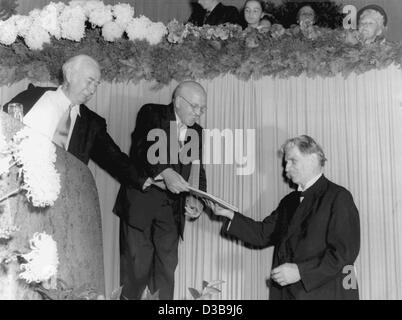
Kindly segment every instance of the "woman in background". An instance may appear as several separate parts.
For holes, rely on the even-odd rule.
[[[269,19],[268,14],[264,12],[263,5],[260,0],[246,0],[244,7],[244,17],[245,23],[244,28],[254,28],[261,29],[268,32],[271,27],[272,23]]]

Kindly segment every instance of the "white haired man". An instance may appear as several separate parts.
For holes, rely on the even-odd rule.
[[[231,221],[222,228],[227,233],[255,246],[275,246],[271,275],[270,298],[284,300],[317,300],[321,299],[330,300],[349,300],[359,299],[358,290],[353,265],[358,255],[360,247],[360,235],[359,214],[349,191],[325,178],[323,174],[323,167],[326,160],[323,150],[311,137],[304,135],[287,140],[281,149],[285,165],[286,177],[299,186],[297,191],[292,192],[281,200],[276,210],[262,221],[256,221],[239,213],[228,210],[209,203],[215,214],[227,217]],[[353,280],[353,285],[348,285],[349,278]]]
[[[140,180],[135,169],[127,155],[122,152],[106,131],[106,120],[85,106],[95,93],[100,82],[101,72],[99,64],[92,58],[86,55],[77,55],[67,60],[62,66],[63,76],[63,83],[58,87],[37,87],[30,84],[27,89],[19,94],[3,107],[5,111],[8,104],[13,102],[22,103],[24,108],[24,115],[23,122],[35,130],[45,135],[51,140],[86,164],[91,159],[115,178],[121,183],[141,188],[146,178]]]

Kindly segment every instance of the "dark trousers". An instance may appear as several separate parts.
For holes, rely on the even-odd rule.
[[[172,300],[174,291],[174,274],[178,261],[178,247],[179,235],[177,226],[174,220],[173,211],[170,206],[163,206],[151,223],[144,231],[127,224],[122,218],[120,222],[120,282],[123,287],[122,292],[122,299],[140,299],[143,292],[147,285],[152,294],[159,290],[159,298],[162,300]]]

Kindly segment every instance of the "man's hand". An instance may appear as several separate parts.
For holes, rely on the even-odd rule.
[[[185,214],[187,216],[194,219],[199,217],[200,215],[203,211],[203,204],[200,200],[193,196],[190,195],[186,197]]]
[[[217,215],[226,217],[232,220],[234,216],[234,212],[233,211],[222,207],[209,200],[206,200],[207,205],[211,208],[213,212]]]
[[[165,181],[157,181],[153,180],[152,184],[163,190],[166,190],[167,188],[165,183],[163,182]]]
[[[182,176],[172,169],[171,168],[167,168],[162,172],[160,174],[162,177],[166,186],[172,193],[176,193],[177,194],[183,192],[187,192],[189,191],[188,186],[189,186],[188,182],[184,180]]]
[[[284,286],[298,282],[301,279],[299,271],[297,264],[291,263],[286,263],[277,267],[271,271],[271,279],[272,279],[279,284],[279,285]]]

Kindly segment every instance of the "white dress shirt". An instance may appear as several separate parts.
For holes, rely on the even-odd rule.
[[[59,86],[56,91],[46,91],[23,118],[23,123],[35,130],[43,134],[52,140],[59,122],[63,115],[68,109],[71,104],[71,102]],[[80,105],[74,105],[71,110],[70,114],[71,120],[71,125],[67,140],[66,151],[68,148],[72,133],[77,117],[80,116]]]
[[[322,172],[307,182],[303,189],[299,184],[297,191],[303,192],[307,190],[309,188],[316,183],[323,174]],[[300,203],[304,198],[305,197],[300,197]]]

